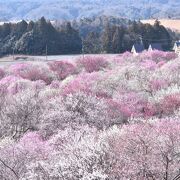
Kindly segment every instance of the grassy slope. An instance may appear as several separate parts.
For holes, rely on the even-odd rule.
[[[176,20],[170,19],[160,19],[161,24],[166,27],[176,31],[180,32],[180,19]],[[140,22],[154,24],[155,19],[154,21],[154,19],[151,19],[147,20],[143,20]]]

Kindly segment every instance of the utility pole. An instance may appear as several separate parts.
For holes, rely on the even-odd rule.
[[[46,62],[48,59],[47,54],[48,52],[48,48],[46,43]]]
[[[14,53],[14,46],[13,49],[13,62],[15,60]]]
[[[84,40],[82,36],[82,49],[83,61],[84,59]]]
[[[139,35],[140,43],[143,44],[143,39],[141,35]]]

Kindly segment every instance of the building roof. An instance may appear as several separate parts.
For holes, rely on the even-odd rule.
[[[180,47],[180,41],[178,41],[174,43],[178,46],[176,47]]]
[[[154,43],[150,44],[150,45],[153,51],[154,50],[158,50],[162,51],[163,49],[162,50],[162,45],[159,43]]]
[[[144,45],[140,43],[137,43],[133,45],[133,46],[137,53],[139,53],[145,50]]]

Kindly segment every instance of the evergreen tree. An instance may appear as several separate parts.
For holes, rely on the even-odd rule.
[[[123,27],[116,27],[115,34],[114,32],[112,42],[113,52],[116,53],[121,53],[122,51],[122,42],[124,34],[124,30]]]
[[[34,27],[35,23],[32,21],[31,20],[28,24],[27,29],[27,31],[32,31]]]
[[[99,34],[95,32],[90,32],[84,40],[83,45],[84,45],[83,49],[84,47],[84,52],[86,53],[97,54],[102,52],[102,48],[101,43],[99,36]]]
[[[106,25],[108,26],[106,26],[104,31],[102,35],[102,44],[104,52],[109,53],[113,52],[112,51],[112,33],[113,35],[112,30],[112,26],[111,28],[109,24]]]

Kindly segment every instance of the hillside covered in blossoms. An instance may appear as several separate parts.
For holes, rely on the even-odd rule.
[[[71,61],[25,62],[2,66],[0,68],[0,166],[0,180],[7,180],[174,180],[180,178],[180,60],[174,52],[151,51],[153,52],[144,52],[136,56],[128,52],[114,56],[106,55],[93,56],[87,55],[71,63]]]

